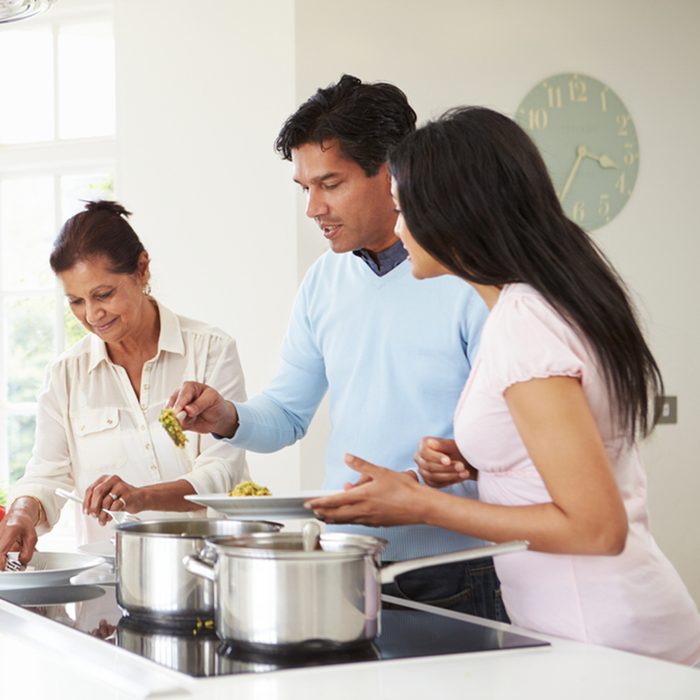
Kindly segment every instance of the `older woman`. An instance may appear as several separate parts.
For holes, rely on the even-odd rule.
[[[231,400],[245,400],[244,381],[235,342],[223,332],[204,323],[180,317],[156,301],[149,292],[149,255],[126,219],[130,214],[118,202],[95,201],[65,223],[54,245],[49,263],[61,282],[71,310],[90,333],[51,364],[39,403],[35,446],[24,476],[16,483],[7,502],[12,503],[0,527],[0,571],[7,551],[21,549],[21,562],[29,561],[39,535],[53,528],[65,500],[55,494],[56,487],[76,491],[84,500],[79,537],[84,543],[110,537],[101,527],[110,517],[103,510],[152,511],[187,511],[199,508],[183,498],[187,494],[227,491],[248,476],[244,452],[209,436],[191,436],[184,449],[177,448],[157,420],[173,387],[192,379],[214,385]]]

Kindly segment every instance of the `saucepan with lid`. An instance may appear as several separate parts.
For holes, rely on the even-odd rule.
[[[341,533],[328,533],[321,535],[314,549],[305,548],[302,533],[256,533],[248,536],[208,538],[204,556],[188,556],[183,560],[186,570],[214,583],[216,592],[215,620],[218,636],[228,643],[262,651],[308,646],[309,650],[363,644],[373,639],[380,632],[381,586],[403,573],[425,567],[526,550],[527,542],[516,541],[394,563],[381,568],[380,555],[387,541],[374,537]]]

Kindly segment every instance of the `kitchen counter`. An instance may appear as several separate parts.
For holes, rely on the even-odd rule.
[[[3,695],[30,698],[48,697],[57,700],[81,697],[120,698],[204,698],[208,700],[258,698],[280,700],[304,700],[331,695],[336,700],[364,697],[380,700],[438,697],[442,700],[470,698],[508,699],[567,700],[671,699],[698,700],[700,696],[700,670],[605,648],[549,638],[510,626],[452,613],[445,615],[469,620],[497,630],[509,630],[551,641],[551,646],[524,649],[358,663],[209,678],[193,678],[167,669],[21,608],[0,599],[0,661]]]

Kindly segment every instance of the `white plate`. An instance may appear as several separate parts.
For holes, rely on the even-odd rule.
[[[36,568],[32,571],[10,572],[0,572],[0,589],[13,589],[50,586],[69,583],[70,578],[80,572],[104,563],[104,558],[80,553],[44,552],[35,552],[29,565]]]
[[[79,545],[78,550],[83,553],[101,557],[110,564],[114,564],[115,558],[115,546],[110,540],[96,542]]]
[[[201,495],[197,494],[184,496],[187,500],[211,508],[228,516],[242,519],[263,518],[267,519],[276,518],[297,519],[302,518],[313,519],[313,512],[303,507],[304,502],[312,498],[338,493],[338,491],[304,491],[291,494],[275,496],[229,496],[225,493]]]
[[[0,598],[24,607],[38,607],[62,605],[90,600],[103,596],[106,592],[97,585],[70,585],[51,587],[33,587],[13,589],[1,589]]]

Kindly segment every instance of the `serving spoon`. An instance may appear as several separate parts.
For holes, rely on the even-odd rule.
[[[319,540],[321,532],[320,525],[314,520],[306,522],[303,526],[302,531],[302,539],[303,551],[308,552],[319,549]]]
[[[117,524],[121,524],[125,522],[138,522],[142,519],[132,514],[125,511],[115,511],[103,509]],[[56,495],[73,501],[82,505],[83,503],[83,499],[72,492],[59,488],[55,489]]]

